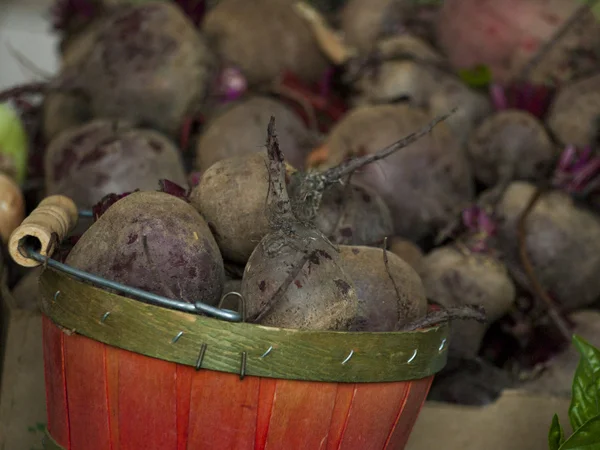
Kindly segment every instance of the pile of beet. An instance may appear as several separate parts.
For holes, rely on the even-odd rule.
[[[446,0],[441,6],[408,0],[368,0],[296,2],[284,0],[154,1],[60,0],[54,11],[56,32],[60,34],[61,69],[54,79],[1,92],[0,98],[19,109],[30,137],[29,181],[23,186],[30,211],[44,195],[63,194],[72,197],[80,208],[93,211],[93,218],[65,241],[55,256],[73,267],[174,299],[218,305],[225,293],[236,292],[243,298],[247,322],[283,328],[375,332],[415,330],[450,320],[449,364],[436,378],[429,398],[456,403],[484,404],[493,401],[504,388],[515,387],[568,395],[576,358],[569,338],[574,332],[600,346],[600,56],[600,23],[580,0]],[[25,273],[10,265],[12,289]]]

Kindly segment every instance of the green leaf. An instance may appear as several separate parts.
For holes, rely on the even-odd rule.
[[[486,87],[491,83],[492,79],[492,75],[491,71],[488,66],[483,65],[479,65],[471,69],[460,69],[458,72],[460,78],[469,86],[475,88]]]
[[[9,176],[13,177],[18,184],[22,184],[25,180],[28,160],[28,140],[26,132],[22,122],[20,118],[16,112],[6,104],[0,104],[0,171],[6,172]]]
[[[573,430],[576,430],[592,418],[600,415],[600,350],[595,348],[582,338],[574,334],[573,339],[573,343],[581,355],[579,363],[574,376],[572,388],[572,397],[569,412],[569,417]]]
[[[585,423],[572,434],[559,448],[559,450],[600,450],[600,415],[593,417]]]
[[[564,443],[565,439],[564,432],[559,422],[558,414],[555,414],[553,418],[548,438],[549,446],[549,450],[559,450],[560,446]]]

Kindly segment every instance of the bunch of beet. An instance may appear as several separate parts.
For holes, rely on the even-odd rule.
[[[193,1],[59,1],[54,23],[61,36],[61,70],[53,80],[0,93],[0,97],[37,111],[44,194],[64,194],[74,199],[80,208],[93,210],[92,224],[79,227],[59,254],[69,265],[173,299],[219,305],[224,295],[233,291],[243,297],[247,322],[286,328],[374,332],[415,329],[451,320],[450,362],[431,390],[432,398],[467,403],[490,402],[501,390],[530,376],[526,388],[564,392],[569,379],[556,364],[571,360],[568,337],[576,328],[591,331],[600,327],[594,308],[600,304],[600,87],[600,28],[588,6],[577,0],[444,1],[438,6],[407,0],[365,0],[296,2],[281,0],[221,0],[192,7]],[[39,104],[29,97],[42,93]],[[549,369],[537,380],[540,367]]]

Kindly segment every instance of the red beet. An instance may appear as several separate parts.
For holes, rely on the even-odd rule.
[[[45,156],[46,195],[62,194],[72,198],[80,208],[89,208],[106,195],[116,192],[121,193],[138,189],[145,190],[156,189],[160,179],[167,179],[184,186],[187,182],[182,160],[178,151],[171,141],[156,131],[137,129],[125,124],[101,120],[97,120],[59,135],[49,146]]]
[[[201,301],[214,306],[219,302],[225,280],[223,261],[218,247],[204,219],[189,203],[170,194],[150,191],[131,193],[114,204],[81,236],[65,260],[68,265],[108,279],[171,298],[192,302]]]

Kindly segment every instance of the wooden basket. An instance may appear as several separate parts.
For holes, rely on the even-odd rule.
[[[448,327],[444,326],[421,331],[373,333],[299,331],[221,320],[160,307],[111,293],[49,267],[40,277],[48,422],[44,449],[95,450],[212,450],[273,449],[402,450],[427,394],[433,377],[446,363]],[[50,255],[44,233],[26,228],[34,223],[44,227],[37,209],[13,235],[11,250],[14,259],[26,258],[16,241],[23,243],[37,237],[41,254]],[[52,196],[41,203],[47,207]]]

